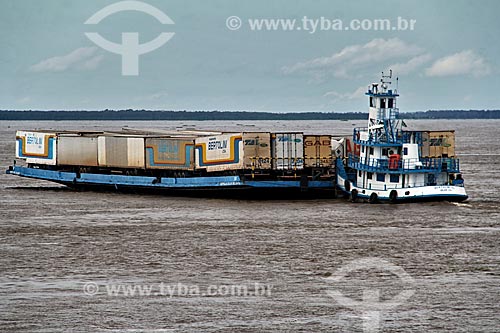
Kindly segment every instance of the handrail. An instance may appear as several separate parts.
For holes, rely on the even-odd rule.
[[[377,117],[382,120],[394,120],[398,119],[399,115],[399,108],[395,108],[379,108],[378,110]]]
[[[414,143],[422,145],[423,141],[422,132],[420,131],[402,131],[396,130],[396,140],[388,142],[381,142],[370,137],[366,140],[360,140],[360,132],[367,132],[369,128],[365,127],[357,127],[359,128],[354,128],[353,133],[353,142],[357,144],[368,144],[372,143],[374,144],[381,143],[389,145],[399,145],[407,143]]]
[[[381,172],[400,171],[398,172],[413,171],[418,171],[422,172],[427,171],[436,171],[440,172],[444,171],[457,173],[460,172],[459,163],[459,159],[451,158],[420,158],[393,160],[386,158],[377,159],[371,158],[365,161],[361,161],[360,156],[349,154],[348,164],[350,168],[359,169],[364,169],[368,171]]]
[[[461,184],[455,184],[451,183],[448,181],[444,182],[436,183],[422,182],[418,182],[410,184],[406,184],[403,188],[402,184],[396,183],[378,184],[370,183],[367,189],[372,190],[379,190],[384,191],[392,189],[400,189],[404,188],[409,190],[427,186],[452,186],[463,187],[463,183]]]

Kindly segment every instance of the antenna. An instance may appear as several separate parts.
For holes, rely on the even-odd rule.
[[[384,72],[382,72],[382,78],[386,78],[391,79],[392,77],[392,69],[390,69],[390,71],[389,75],[384,75]]]
[[[387,84],[392,84],[392,82],[391,81],[387,81],[384,79],[391,79],[392,77],[392,69],[390,69],[389,75],[384,75],[384,72],[382,72],[381,80],[382,86],[385,90],[387,88]]]

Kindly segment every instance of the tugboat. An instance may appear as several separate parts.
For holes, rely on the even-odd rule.
[[[399,96],[397,89],[390,89],[392,74],[392,69],[388,76],[383,73],[379,83],[372,83],[365,94],[368,98],[369,104],[369,111],[368,128],[354,128],[352,141],[356,148],[353,153],[348,154],[345,159],[337,158],[337,185],[344,194],[350,196],[351,201],[367,201],[371,203],[386,202],[395,203],[409,201],[450,201],[459,202],[468,199],[464,186],[464,181],[460,172],[459,159],[455,158],[454,151],[443,153],[443,149],[436,149],[450,146],[442,134],[434,138],[430,131],[412,131],[402,130],[407,125],[400,119],[396,101]],[[453,146],[454,144],[454,132],[446,132],[453,134]]]

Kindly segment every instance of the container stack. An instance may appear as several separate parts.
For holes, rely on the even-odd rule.
[[[238,132],[234,133],[187,131],[160,131],[154,132],[129,130],[117,132],[36,131],[17,131],[16,136],[16,158],[25,159],[28,164],[67,167],[91,167],[101,170],[149,170],[153,173],[159,170],[198,171],[207,173],[246,170],[254,172],[267,173],[271,171],[288,172],[313,168],[331,169],[333,164],[332,137],[327,135],[305,135],[299,132],[278,133],[262,132]]]

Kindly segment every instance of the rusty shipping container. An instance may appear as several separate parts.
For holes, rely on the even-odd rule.
[[[305,167],[320,168],[327,168],[331,167],[333,162],[332,151],[332,137],[329,135],[322,135],[318,136],[314,135],[304,135],[304,157]]]
[[[303,133],[297,132],[291,133],[273,133],[271,137],[272,147],[272,165],[274,170],[299,170],[304,168],[304,150]]]
[[[160,169],[183,170],[194,170],[195,166],[195,154],[194,152],[195,142],[194,138],[168,137],[148,137],[145,142],[146,164],[146,169]]]
[[[129,136],[104,135],[98,137],[98,163],[100,167],[119,168],[130,168],[141,169],[145,168],[145,138],[137,136],[133,137]]]
[[[271,134],[268,132],[244,132],[242,135],[243,142],[244,164],[244,169],[265,170],[271,169]]]
[[[433,157],[437,158],[444,157],[455,157],[455,131],[423,131],[422,136],[421,157]]]

